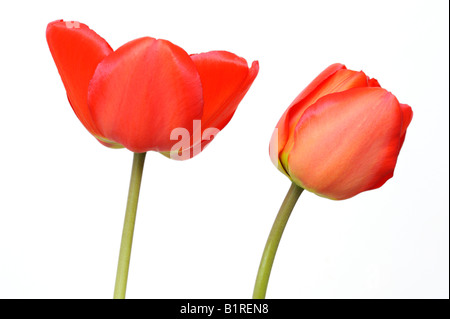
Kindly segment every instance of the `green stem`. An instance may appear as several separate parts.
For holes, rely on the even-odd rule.
[[[146,153],[134,153],[132,170],[131,175],[128,196],[127,204],[124,223],[120,249],[116,278],[114,294],[114,299],[123,299],[125,298],[131,252],[134,229],[138,202],[141,182]]]
[[[266,294],[269,278],[279,243],[291,213],[299,197],[304,189],[293,183],[292,184],[281,206],[270,233],[263,253],[258,272],[254,288],[253,299],[264,299]]]

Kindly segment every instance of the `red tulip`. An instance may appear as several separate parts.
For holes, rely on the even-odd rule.
[[[193,55],[189,55],[181,48],[168,41],[145,37],[130,41],[115,51],[111,49],[107,42],[84,24],[77,22],[66,22],[61,20],[49,23],[46,34],[49,47],[67,92],[69,101],[75,113],[87,130],[106,146],[115,148],[124,147],[138,153],[152,150],[165,153],[172,151],[177,138],[172,133],[176,128],[186,130],[190,140],[187,145],[191,147],[199,144],[206,145],[210,139],[203,140],[203,133],[210,128],[223,129],[231,119],[238,105],[250,87],[258,72],[259,68],[257,60],[249,68],[245,59],[224,51],[215,51]],[[201,120],[201,131],[194,135],[193,120]]]
[[[381,87],[377,81],[368,77],[362,72],[350,71],[342,64],[334,64],[322,72],[293,102],[280,119],[270,144],[271,159],[277,167],[299,186],[324,197],[338,200],[350,198],[361,192],[381,187],[393,174],[399,153],[405,138],[406,130],[412,119],[412,110],[408,105],[399,103],[395,96]]]

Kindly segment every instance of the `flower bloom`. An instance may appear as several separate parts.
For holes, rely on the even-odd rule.
[[[380,86],[377,80],[367,77],[364,73],[348,70],[343,64],[333,64],[325,70],[301,92],[285,112],[278,123],[270,143],[270,153],[272,162],[296,184],[323,197],[339,200],[350,198],[361,192],[381,187],[393,174],[399,153],[404,141],[407,128],[412,119],[413,113],[408,105],[399,103],[395,96]]]
[[[67,93],[68,99],[75,113],[86,129],[104,145],[113,148],[124,147],[134,152],[156,151],[166,153],[171,151],[175,142],[171,133],[176,128],[185,128],[192,139],[188,145],[192,146],[198,144],[206,145],[209,141],[198,141],[202,134],[194,134],[193,121],[201,121],[202,132],[212,127],[218,130],[223,129],[231,119],[238,105],[250,87],[258,73],[259,66],[256,60],[249,69],[245,59],[225,51],[213,51],[205,53],[189,55],[181,48],[165,40],[144,37],[129,42],[114,51],[105,40],[83,23],[59,20],[48,24],[46,34],[49,47]]]

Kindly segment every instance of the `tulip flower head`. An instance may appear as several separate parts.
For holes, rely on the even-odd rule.
[[[144,37],[129,42],[114,51],[105,40],[83,23],[59,20],[48,24],[46,35],[49,47],[66,90],[69,101],[76,115],[89,132],[103,145],[113,148],[126,148],[137,153],[152,151],[161,152],[176,159],[186,159],[195,155],[212,140],[213,136],[227,125],[258,73],[259,66],[256,60],[249,69],[245,59],[225,51],[215,51],[190,55],[181,48],[166,40]],[[178,156],[181,150],[184,156]],[[183,141],[177,142],[181,136]]]
[[[370,78],[363,73],[349,70],[342,64],[333,64],[325,70],[301,92],[285,112],[278,123],[270,143],[270,154],[272,162],[297,185],[321,196],[338,200],[350,198],[362,192],[380,187],[392,177],[400,150],[403,144],[408,126],[411,122],[413,113],[408,105],[399,103],[395,96],[380,86],[377,80]]]

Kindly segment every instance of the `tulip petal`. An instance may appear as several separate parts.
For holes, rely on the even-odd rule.
[[[288,137],[280,157],[283,165],[287,166],[287,154],[289,154],[294,142],[294,131],[297,124],[305,111],[313,104],[322,97],[332,93],[336,93],[355,88],[369,87],[368,78],[362,71],[358,72],[346,69],[340,69],[324,80],[300,100],[296,99],[297,103],[292,105],[287,112],[287,118],[289,130],[288,133]]]
[[[399,148],[401,148],[403,144],[406,134],[407,129],[412,120],[413,114],[412,108],[409,105],[405,104],[400,104],[400,108],[402,112],[403,117],[401,133]]]
[[[295,182],[318,195],[334,199],[344,199],[349,198],[361,192],[379,187],[385,183],[393,174],[399,151],[399,142],[401,138],[402,126],[402,112],[397,100],[392,94],[381,88],[355,88],[344,92],[327,95],[308,108],[297,125],[295,133],[295,141],[288,160],[288,172]]]
[[[202,133],[206,130],[210,128],[221,130],[226,126],[233,116],[240,102],[246,94],[257,75],[259,70],[259,65],[257,61],[253,62],[250,70],[246,60],[232,53],[224,51],[210,51],[212,52],[190,55],[195,64],[201,79],[203,89],[204,107],[201,125],[202,127]],[[211,140],[203,140],[201,145],[206,146]],[[200,141],[194,141],[195,144]]]
[[[338,71],[341,70],[347,70],[346,66],[342,64],[338,63],[336,63],[331,65],[324,70],[299,94],[291,104],[291,106],[298,103],[299,102],[304,99],[318,89],[322,84],[322,83],[328,79]]]
[[[103,135],[120,143],[133,152],[160,151],[170,151],[176,141],[171,140],[171,133],[175,128],[185,129],[192,133],[192,123],[194,119],[200,119],[202,115],[203,103],[201,82],[196,67],[187,53],[181,48],[165,40],[161,40],[145,37],[127,43],[103,60],[98,66],[89,87],[88,98],[88,104],[94,119]]]
[[[194,130],[189,149],[183,149],[183,156],[179,157],[179,150],[175,150],[170,154],[170,158],[177,159],[186,159],[194,157],[202,151],[214,138],[217,133],[227,125],[233,116],[240,102],[246,94],[257,75],[259,70],[259,66],[258,61],[254,61],[249,70],[246,60],[232,53],[225,51],[213,51],[205,53],[190,55],[196,66],[201,78],[203,91],[204,105],[202,120],[194,124]]]
[[[379,80],[377,80],[373,78],[369,78],[368,76],[368,86],[371,87],[381,87],[378,81]]]
[[[272,160],[275,166],[277,166],[285,175],[286,173],[281,162],[279,161],[280,155],[286,144],[289,138],[290,129],[289,128],[289,124],[291,116],[291,112],[290,109],[301,101],[307,96],[317,89],[320,84],[339,70],[346,69],[345,65],[337,63],[331,65],[323,71],[300,93],[291,104],[282,116],[277,124],[275,132],[276,136],[272,136],[271,143],[269,147]],[[277,145],[278,150],[277,155],[275,158],[275,142]],[[275,161],[276,157],[278,159]]]
[[[47,41],[52,55],[66,90],[69,101],[76,115],[89,132],[95,136],[101,138],[100,133],[93,120],[87,105],[88,86],[98,64],[113,51],[107,42],[87,26],[81,23],[59,20],[48,24],[46,32]],[[118,145],[110,141],[100,141],[108,146],[118,147]]]

